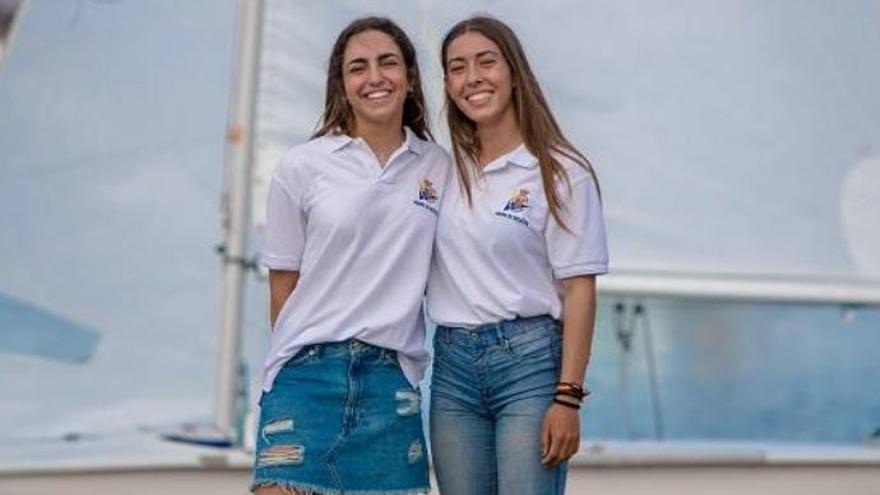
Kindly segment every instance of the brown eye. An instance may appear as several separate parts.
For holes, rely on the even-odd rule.
[[[496,60],[494,59],[488,58],[490,59],[484,59],[480,61],[481,68],[482,67],[487,67],[485,68],[491,67],[496,64]]]
[[[464,69],[464,64],[458,63],[455,63],[448,65],[447,70],[448,73],[453,74],[457,74],[461,73]]]

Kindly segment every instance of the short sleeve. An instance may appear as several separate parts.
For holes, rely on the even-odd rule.
[[[269,269],[299,271],[305,243],[305,228],[306,222],[302,206],[302,199],[299,189],[285,185],[282,178],[275,173],[269,183],[266,222],[261,263]]]
[[[548,255],[554,277],[558,280],[583,275],[596,275],[608,273],[608,253],[604,218],[598,190],[591,174],[586,173],[571,179],[570,190],[564,185],[559,187],[561,201],[565,207],[560,215],[570,231],[565,230],[548,212],[548,221],[544,232]]]

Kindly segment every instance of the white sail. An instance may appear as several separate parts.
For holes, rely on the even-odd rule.
[[[212,1],[98,2],[54,1],[32,2],[19,26],[14,55],[0,69],[0,285],[3,294],[101,333],[101,341],[88,366],[74,367],[21,355],[2,355],[0,366],[6,397],[0,418],[13,460],[23,452],[8,436],[40,439],[53,452],[43,460],[61,458],[51,439],[74,438],[83,431],[88,442],[63,442],[80,453],[95,446],[91,439],[140,425],[149,429],[210,416],[217,341],[218,261],[211,249],[220,237],[217,213],[235,10],[231,2],[220,8]],[[495,12],[520,32],[547,92],[570,137],[594,159],[602,177],[618,281],[641,287],[622,292],[642,295],[650,281],[663,293],[685,292],[677,280],[762,283],[780,273],[814,282],[826,276],[869,291],[875,286],[878,190],[876,64],[869,49],[877,46],[876,12],[865,3],[803,6],[799,3],[713,3],[713,13],[695,2],[666,3],[667,8],[628,4],[560,2],[540,6],[507,5]],[[681,11],[690,11],[708,30],[742,38],[742,51],[799,33],[784,49],[774,48],[781,70],[816,79],[834,100],[820,94],[795,113],[804,123],[790,122],[766,108],[752,132],[756,148],[768,153],[757,132],[772,127],[780,150],[805,148],[802,174],[787,176],[769,168],[763,178],[751,171],[752,185],[731,190],[795,218],[794,228],[781,221],[758,242],[771,254],[695,252],[707,235],[695,227],[691,237],[669,248],[647,232],[681,232],[684,214],[666,211],[669,221],[656,221],[646,182],[666,189],[680,184],[651,168],[648,150],[668,148],[670,170],[703,178],[670,194],[684,204],[724,212],[703,183],[724,168],[716,164],[697,176],[701,161],[680,156],[684,151],[717,144],[728,154],[740,151],[709,131],[725,119],[705,120],[706,129],[674,130],[687,120],[675,112],[634,123],[630,113],[643,112],[650,84],[668,87],[655,73],[677,55],[678,70],[700,58],[685,50],[652,63],[649,57],[626,59],[628,53],[671,51],[662,37],[686,38]],[[367,13],[360,2],[319,4],[271,1],[265,51],[284,58],[264,64],[259,140],[266,170],[276,164],[270,154],[308,137],[320,112],[325,60],[336,32],[353,17]],[[821,376],[842,361],[863,363],[825,384],[848,383],[868,367],[876,310],[840,313],[812,308],[799,312],[794,325],[816,330],[798,361],[822,361]],[[464,14],[494,7],[494,3],[410,4],[384,2],[369,11],[394,15],[417,40],[435,115],[441,93],[436,49],[444,30]],[[714,364],[740,361],[742,346],[719,345],[719,336],[754,341],[755,333],[726,332],[727,328],[746,329],[767,320],[767,309],[731,316],[710,305],[686,326],[693,314],[662,306],[651,315],[664,327],[700,328],[667,348],[726,348],[737,354],[724,362],[713,352],[702,354]],[[250,312],[245,311],[245,350],[251,364],[259,363],[265,348],[265,286],[248,292]],[[745,126],[730,109],[731,143],[742,143]],[[607,339],[599,339],[593,369],[600,373],[609,353]],[[831,386],[830,404],[850,404],[852,390]],[[798,235],[809,240],[802,254],[786,248],[785,239]],[[694,77],[693,87],[718,82],[704,66]],[[736,47],[717,40],[696,51],[736,52]],[[717,87],[717,93],[742,103],[733,82]],[[768,74],[734,74],[745,88]],[[743,244],[735,235],[750,232],[734,223],[725,242]],[[849,339],[837,339],[836,319],[846,319]],[[761,330],[779,341],[788,338],[771,324]],[[705,322],[717,320],[722,332],[701,332]],[[824,214],[792,215],[803,204]],[[777,74],[774,78],[795,87],[802,81]],[[692,149],[678,142],[682,135],[699,141]],[[817,188],[815,174],[827,176],[827,188]],[[799,53],[825,62],[797,63]],[[861,347],[865,353],[848,353],[842,343]],[[808,201],[799,201],[791,188],[800,187]],[[671,269],[697,272],[673,278]],[[581,39],[575,50],[560,41]],[[783,433],[793,439],[807,427]],[[772,360],[787,368],[786,354]],[[653,266],[652,255],[670,266]],[[217,456],[199,457],[216,466]],[[779,199],[764,192],[776,187]],[[813,359],[818,349],[828,360]]]
[[[143,425],[169,425],[211,415],[220,294],[219,259],[213,248],[221,239],[219,211],[235,17],[234,3],[218,6],[214,0],[130,2],[53,0],[30,2],[18,18],[13,50],[0,67],[0,301],[0,330],[9,344],[0,344],[0,379],[6,399],[0,409],[0,436],[55,437],[71,431],[107,431]],[[15,334],[40,339],[38,347],[14,338]],[[67,364],[90,356],[87,367]],[[95,347],[92,332],[101,334]]]
[[[602,186],[612,253],[612,275],[601,280],[606,290],[621,294],[662,294],[794,301],[880,303],[880,164],[880,60],[871,48],[880,46],[880,10],[869,0],[840,3],[693,1],[657,4],[649,2],[560,1],[548,3],[471,1],[402,3],[393,1],[296,3],[277,0],[268,2],[259,113],[255,221],[261,223],[265,199],[261,186],[285,148],[308,137],[321,111],[326,61],[335,35],[350,19],[369,13],[392,16],[415,40],[435,116],[442,90],[438,56],[440,38],[454,22],[472,13],[489,12],[508,22],[520,36],[554,110],[569,138],[594,161]]]

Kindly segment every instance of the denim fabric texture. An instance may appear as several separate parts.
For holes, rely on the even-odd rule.
[[[561,334],[559,322],[546,315],[483,325],[473,329],[439,326],[434,337],[434,358],[430,410],[430,425],[433,463],[440,491],[444,495],[555,495],[564,493],[567,464],[548,469],[541,464],[540,435],[545,415],[552,402],[561,362]]]
[[[252,488],[276,485],[324,494],[398,494],[427,493],[429,486],[427,455],[422,427],[419,391],[411,386],[402,372],[395,352],[354,340],[306,346],[288,361],[276,378],[272,390],[262,396]]]

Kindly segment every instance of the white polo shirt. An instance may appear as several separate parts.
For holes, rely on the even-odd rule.
[[[319,137],[288,151],[270,180],[262,263],[270,269],[300,271],[298,284],[278,315],[271,339],[271,349],[265,363],[264,390],[269,391],[282,365],[305,345],[355,339],[396,351],[407,379],[416,387],[422,377],[427,363],[422,306],[442,194],[451,168],[449,157],[439,145],[419,139],[410,129],[406,129],[406,140],[382,168],[364,140],[341,135]]]
[[[548,314],[558,319],[562,316],[562,288],[559,280],[580,275],[605,273],[609,269],[604,221],[596,185],[591,175],[568,157],[557,156],[569,174],[571,192],[563,185],[558,188],[565,209],[561,215],[571,232],[565,231],[549,212],[537,159],[522,145],[516,149],[486,165],[481,176],[472,181],[472,206],[468,205],[466,196],[455,173],[449,180],[437,229],[434,255],[427,293],[428,316],[436,323],[447,326],[470,327],[510,319]]]

